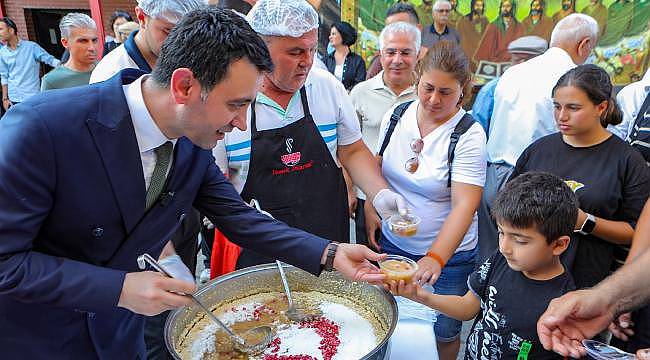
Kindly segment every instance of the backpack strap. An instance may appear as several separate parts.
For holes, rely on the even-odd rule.
[[[390,119],[390,123],[381,146],[378,156],[382,156],[389,142],[396,125],[403,115],[408,107],[413,103],[413,100],[401,104],[396,107],[393,112]]]
[[[475,123],[475,121],[472,116],[466,113],[455,127],[450,137],[450,142],[448,150],[448,166],[449,170],[448,177],[447,187],[451,187],[452,162],[454,158],[456,146],[460,138],[464,133],[468,131],[471,126]]]

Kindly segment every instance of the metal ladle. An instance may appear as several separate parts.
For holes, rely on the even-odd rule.
[[[287,297],[289,306],[285,314],[292,322],[300,322],[312,320],[321,316],[322,316],[322,312],[318,309],[314,309],[310,311],[296,306],[291,295],[291,291],[289,287],[285,272],[284,271],[282,263],[278,260],[275,261],[280,274],[285,293]],[[248,205],[254,208],[263,214],[271,218],[275,218],[270,213],[262,209],[257,199],[252,199]]]
[[[276,260],[276,264],[279,271],[280,275],[287,298],[289,306],[285,314],[291,321],[296,322],[300,322],[312,320],[321,316],[322,316],[322,312],[318,309],[311,309],[308,311],[303,308],[297,307],[293,300],[286,276],[283,267],[282,263],[278,260]]]
[[[252,354],[258,354],[263,352],[271,342],[274,335],[271,327],[267,326],[259,326],[248,330],[240,336],[235,334],[230,328],[221,321],[197,298],[192,294],[186,294],[207,314],[210,319],[226,332],[233,341],[235,347],[242,352]],[[145,253],[137,258],[138,265],[141,270],[145,269],[147,264],[166,277],[173,278],[153,257]],[[246,342],[250,339],[253,343]]]

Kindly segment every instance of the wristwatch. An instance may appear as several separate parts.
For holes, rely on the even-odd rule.
[[[580,229],[577,232],[583,235],[587,235],[591,233],[594,229],[596,224],[596,219],[594,215],[587,213],[586,214],[586,218]]]
[[[327,247],[327,252],[325,264],[323,270],[326,271],[330,272],[334,270],[334,264],[333,264],[337,249],[339,244],[336,242],[330,242]]]

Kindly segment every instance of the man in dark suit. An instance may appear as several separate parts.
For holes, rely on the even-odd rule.
[[[127,69],[102,84],[46,92],[12,108],[0,123],[0,321],[0,352],[3,358],[120,359],[145,359],[142,315],[152,315],[191,303],[183,294],[196,291],[192,283],[137,269],[136,257],[146,252],[157,258],[192,206],[199,209],[234,242],[315,273],[334,267],[351,279],[377,281],[385,277],[368,262],[382,257],[361,246],[335,243],[286,226],[249,208],[218,169],[209,149],[228,131],[245,126],[246,112],[264,72],[273,70],[267,47],[242,18],[229,11],[208,8],[189,13],[172,31],[163,46],[156,68],[150,76],[136,69]]]

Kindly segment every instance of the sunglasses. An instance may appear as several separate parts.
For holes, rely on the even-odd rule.
[[[422,139],[415,139],[411,141],[410,146],[411,150],[415,155],[406,161],[405,166],[405,170],[410,173],[415,173],[419,166],[419,156],[422,151],[424,143]]]

